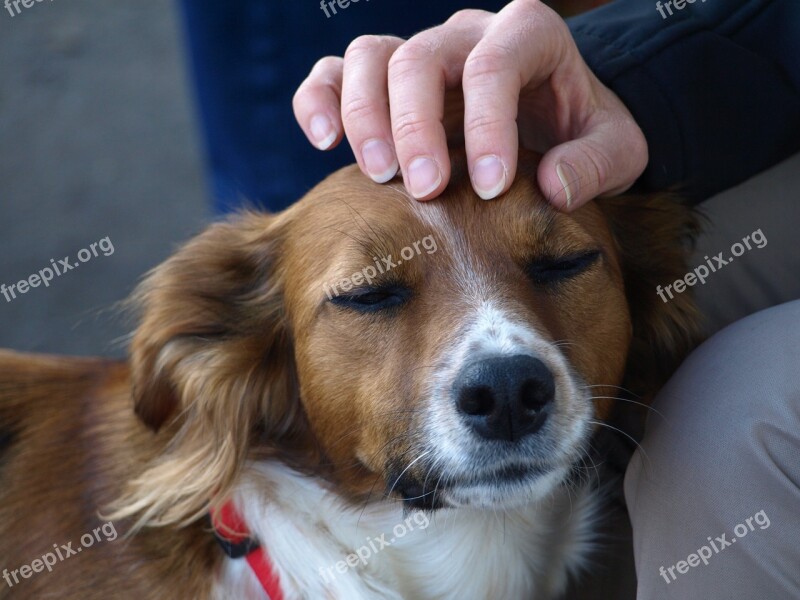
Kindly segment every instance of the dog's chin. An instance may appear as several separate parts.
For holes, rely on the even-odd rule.
[[[400,494],[407,509],[424,510],[465,507],[496,510],[514,509],[546,499],[565,482],[586,453],[590,430],[586,425],[587,421],[580,421],[572,434],[556,436],[563,442],[556,447],[545,438],[529,439],[515,445],[507,443],[490,443],[471,448],[457,461],[435,460],[419,469],[426,474],[423,482],[405,469],[386,479],[394,483],[389,489]],[[431,465],[442,465],[437,469]]]
[[[550,469],[532,468],[514,478],[494,478],[485,482],[473,482],[463,485],[453,485],[443,492],[443,501],[452,507],[468,507],[482,509],[504,510],[516,508],[545,499],[556,489],[560,486],[567,476],[568,469],[564,467],[557,467]]]
[[[546,498],[564,482],[569,471],[568,467],[560,466],[549,468],[537,466],[512,466],[498,471],[479,473],[461,481],[450,481],[433,489],[423,490],[422,486],[411,482],[399,490],[406,508],[414,510],[430,510],[466,507],[481,509],[504,510],[518,508],[525,505],[538,502]]]

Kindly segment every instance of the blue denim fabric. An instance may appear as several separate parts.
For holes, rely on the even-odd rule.
[[[442,22],[459,9],[467,7],[497,11],[508,2],[483,0],[476,2],[445,0],[361,0],[326,16],[317,0],[181,0],[192,73],[207,157],[215,209],[224,213],[249,203],[275,212],[291,204],[333,170],[355,161],[346,142],[334,151],[320,152],[309,144],[294,119],[291,104],[292,96],[315,62],[324,55],[342,55],[350,41],[361,34],[391,34],[405,37]]]

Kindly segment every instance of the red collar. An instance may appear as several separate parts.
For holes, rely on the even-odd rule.
[[[233,559],[245,558],[270,600],[284,600],[277,573],[274,570],[268,554],[258,541],[251,537],[250,532],[243,519],[231,501],[227,501],[219,510],[211,512],[211,519],[216,538],[228,556]]]

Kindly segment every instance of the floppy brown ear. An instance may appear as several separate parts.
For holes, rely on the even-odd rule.
[[[629,195],[599,200],[598,203],[607,216],[621,256],[627,298],[633,326],[633,337],[623,386],[644,398],[650,399],[700,340],[699,314],[690,288],[664,303],[656,291],[683,277],[690,269],[689,261],[695,240],[700,231],[700,221],[698,213],[684,202],[667,194],[642,196]]]
[[[256,432],[277,439],[290,429],[298,404],[290,333],[284,318],[280,253],[283,227],[279,217],[247,212],[228,222],[213,225],[149,274],[132,297],[142,314],[131,347],[132,387],[136,413],[147,425],[169,440],[164,451],[130,487],[114,517],[139,515],[139,524],[185,523],[203,515],[210,501],[226,492],[243,464]]]

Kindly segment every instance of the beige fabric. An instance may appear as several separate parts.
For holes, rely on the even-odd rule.
[[[716,334],[692,354],[657,397],[641,449],[635,453],[626,473],[625,493],[634,533],[634,552],[638,582],[638,600],[701,600],[721,598],[737,600],[780,600],[800,597],[800,380],[800,300],[753,314]]]
[[[703,203],[699,208],[709,218],[704,235],[700,237],[692,263],[692,267],[707,264],[706,255],[716,267],[715,255],[723,251],[723,259],[731,258],[731,246],[759,229],[767,241],[765,248],[759,249],[751,242],[751,249],[707,277],[705,284],[694,286],[696,296],[705,315],[708,332],[712,333],[737,320],[765,308],[800,298],[800,153],[766,172]]]

